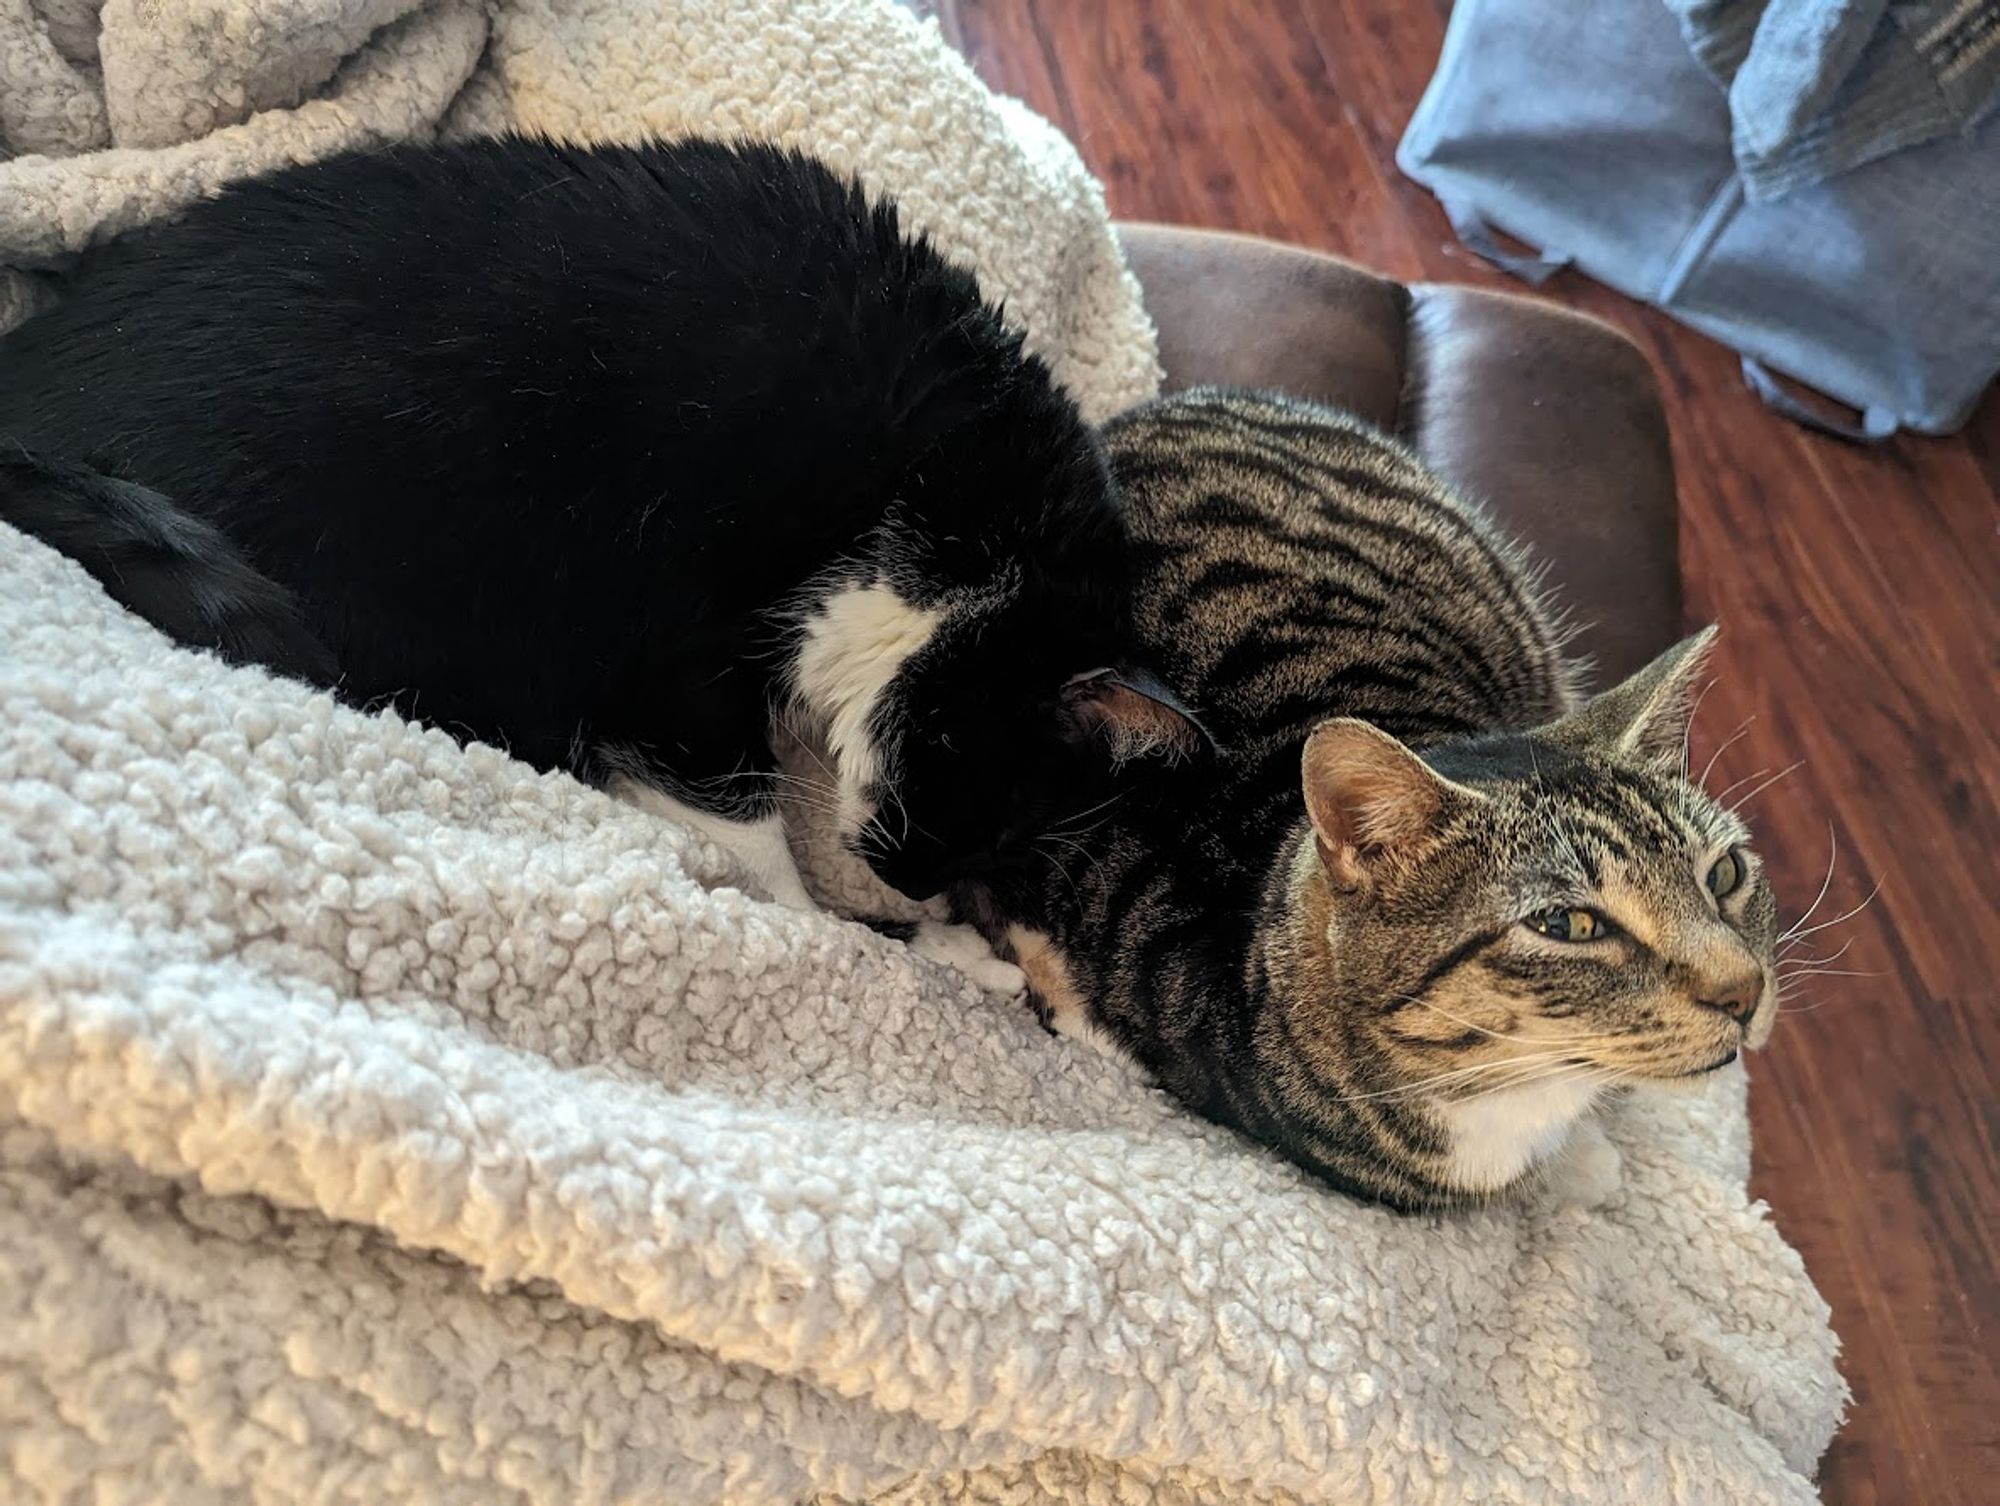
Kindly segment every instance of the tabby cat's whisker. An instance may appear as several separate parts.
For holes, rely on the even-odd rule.
[[[1039,841],[1034,846],[1046,858],[1068,887],[1075,903],[1081,908],[1083,902],[1080,890],[1058,855],[1043,848]]]
[[[1542,1065],[1536,1070],[1487,1086],[1482,1085],[1478,1090],[1466,1095],[1460,1102],[1468,1102],[1533,1085],[1550,1083],[1580,1075],[1587,1070],[1584,1065],[1573,1060]]]
[[[1509,1034],[1493,1030],[1461,1017],[1426,999],[1408,994],[1399,994],[1392,997],[1408,1004],[1429,1010],[1454,1023],[1497,1040],[1534,1046],[1551,1046],[1561,1044],[1599,1044],[1608,1039],[1600,1033],[1592,1032],[1580,1034],[1531,1037]]]
[[[1798,760],[1761,781],[1745,794],[1738,798],[1736,802],[1730,809],[1735,812],[1740,812],[1748,803],[1765,790],[1779,782],[1804,765],[1804,760]]]
[[[1784,1009],[1787,1016],[1811,1013],[1835,1003],[1847,1002],[1838,996],[1818,998],[1797,1004],[1785,1002]]]
[[[1475,1099],[1515,1088],[1532,1085],[1543,1085],[1572,1080],[1590,1081],[1595,1080],[1602,1089],[1638,1075],[1634,1069],[1609,1068],[1586,1062],[1573,1062],[1548,1068],[1518,1081],[1502,1084],[1473,1095]]]
[[[1828,894],[1837,858],[1837,833],[1833,823],[1829,820],[1829,861],[1822,885],[1813,902],[1794,924],[1775,939],[1775,944],[1781,944],[1790,939],[1810,920]]]
[[[1797,942],[1853,918],[1866,908],[1880,892],[1881,884],[1879,879],[1867,896],[1850,910],[1828,921],[1803,929],[1795,929],[1779,938],[1781,942]]]
[[[1725,801],[1732,792],[1770,772],[1770,766],[1766,765],[1724,787],[1722,790],[1715,792],[1712,798],[1719,802]]]
[[[1123,800],[1128,792],[1121,790],[1091,806],[1070,815],[1053,829],[1068,835],[1081,835],[1103,824],[1102,820],[1078,832],[1073,825]]]
[[[1698,692],[1688,714],[1686,726],[1683,730],[1678,774],[1683,781],[1687,781],[1691,755],[1692,732],[1703,702],[1720,681],[1712,679]]]
[[[1855,938],[1851,936],[1833,953],[1823,957],[1791,954],[1789,948],[1803,944],[1805,937],[1791,943],[1788,948],[1777,953],[1780,966],[1791,964],[1819,965],[1835,962],[1852,947]]]
[[[1629,1068],[1604,1068],[1603,1087],[1609,1088],[1634,1078],[1638,1075],[1635,1069]]]
[[[1529,1086],[1553,1084],[1557,1082],[1591,1078],[1603,1070],[1588,1064],[1575,1061],[1545,1066],[1538,1071],[1481,1090],[1470,1095],[1466,1102]]]
[[[1692,783],[1705,787],[1707,780],[1715,765],[1727,750],[1747,734],[1756,719],[1754,714],[1745,719],[1733,733],[1713,751],[1710,758],[1699,776]]]
[[[1066,837],[1056,838],[1067,847],[1079,854],[1089,862],[1092,877],[1102,877],[1102,861],[1080,841]]]
[[[1050,834],[1060,836],[1067,839],[1080,839],[1088,836],[1114,818],[1110,813],[1083,827],[1063,827],[1054,829]]]
[[[1510,1068],[1519,1068],[1573,1058],[1568,1051],[1550,1051],[1477,1064],[1452,1070],[1397,1087],[1363,1094],[1343,1095],[1338,1101],[1348,1103],[1376,1100],[1403,1098],[1420,1095],[1446,1085],[1461,1083],[1482,1075]]]

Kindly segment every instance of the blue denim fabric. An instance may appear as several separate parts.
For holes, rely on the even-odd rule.
[[[1459,0],[1438,68],[1398,151],[1402,169],[1437,194],[1468,243],[1534,280],[1567,263],[1682,320],[1764,365],[1861,411],[1868,438],[1902,426],[1938,434],[1956,429],[2000,369],[2000,111],[1969,129],[1903,148],[1762,203],[1750,198],[1736,157],[1730,101],[1687,47],[1674,16],[1657,0]],[[1540,248],[1537,256],[1509,255],[1489,241],[1494,226]]]
[[[1751,201],[1769,202],[1905,147],[1966,131],[2000,107],[2000,0],[1786,0],[1665,0],[1694,55],[1728,96],[1735,159]]]

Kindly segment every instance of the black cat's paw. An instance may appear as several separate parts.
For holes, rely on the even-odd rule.
[[[1026,974],[1018,966],[999,957],[985,938],[972,926],[925,921],[919,924],[909,944],[921,956],[955,970],[986,991],[1007,996],[1019,995],[1027,990]]]

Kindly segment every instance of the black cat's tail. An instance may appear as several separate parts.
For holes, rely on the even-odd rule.
[[[338,662],[307,626],[297,598],[254,567],[227,537],[157,492],[76,465],[39,458],[10,443],[0,442],[0,519],[79,562],[115,600],[184,646],[214,649],[230,662],[258,665],[323,688],[335,688],[339,679]]]

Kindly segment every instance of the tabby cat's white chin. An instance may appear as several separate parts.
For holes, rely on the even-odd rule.
[[[1580,1118],[1591,1110],[1603,1090],[1601,1081],[1583,1078],[1504,1088],[1459,1101],[1439,1103],[1435,1109],[1449,1136],[1449,1176],[1454,1184],[1470,1192],[1496,1192],[1511,1185],[1560,1150]]]

